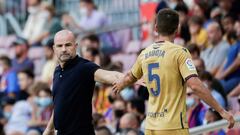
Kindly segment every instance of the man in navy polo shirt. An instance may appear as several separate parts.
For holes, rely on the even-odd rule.
[[[53,82],[53,95],[54,111],[51,120],[50,120],[46,129],[43,135],[53,135],[55,128],[58,132],[58,135],[94,135],[94,129],[92,123],[92,100],[93,92],[95,85],[95,81],[103,83],[111,84],[117,79],[123,76],[122,73],[117,72],[113,71],[108,71],[100,69],[97,65],[87,60],[80,57],[76,55],[77,44],[75,40],[74,34],[70,31],[66,30],[62,30],[57,33],[54,38],[54,51],[58,59],[59,64],[56,68],[54,73]]]

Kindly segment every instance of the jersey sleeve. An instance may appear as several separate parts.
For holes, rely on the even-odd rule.
[[[141,56],[143,55],[140,54],[137,59],[135,63],[131,69],[131,72],[134,77],[138,79],[140,79],[142,77],[143,73],[142,69]]]
[[[178,61],[178,67],[182,77],[186,82],[189,78],[198,76],[197,73],[195,66],[193,63],[192,58],[191,60],[191,56],[187,49],[183,48],[181,48],[183,49],[179,51],[178,56],[177,63]]]

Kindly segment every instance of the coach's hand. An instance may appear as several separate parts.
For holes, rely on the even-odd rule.
[[[115,95],[119,93],[120,93],[120,91],[124,88],[120,81],[115,81],[113,84],[112,91]]]
[[[227,120],[229,124],[228,123],[228,128],[232,128],[234,126],[235,122],[235,121],[232,114],[224,110],[224,111],[219,114],[223,117],[222,118]]]

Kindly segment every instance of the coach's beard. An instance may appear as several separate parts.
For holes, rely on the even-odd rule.
[[[66,62],[74,58],[69,54],[61,54],[59,60],[62,62]]]

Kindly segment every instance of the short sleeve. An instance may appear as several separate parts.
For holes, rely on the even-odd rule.
[[[142,70],[141,55],[142,54],[140,54],[137,59],[137,60],[133,66],[131,70],[132,75],[136,78],[139,79],[141,78],[143,74]]]
[[[87,75],[85,76],[91,80],[94,80],[94,75],[96,71],[101,67],[96,64],[92,62],[88,62],[86,63],[85,64],[84,71],[85,73],[83,74]]]
[[[189,78],[193,77],[198,76],[197,73],[195,66],[193,63],[192,58],[191,60],[191,56],[187,49],[183,48],[182,47],[182,51],[181,49],[178,54],[178,60],[177,58],[178,63],[178,67],[182,77],[186,82]]]

